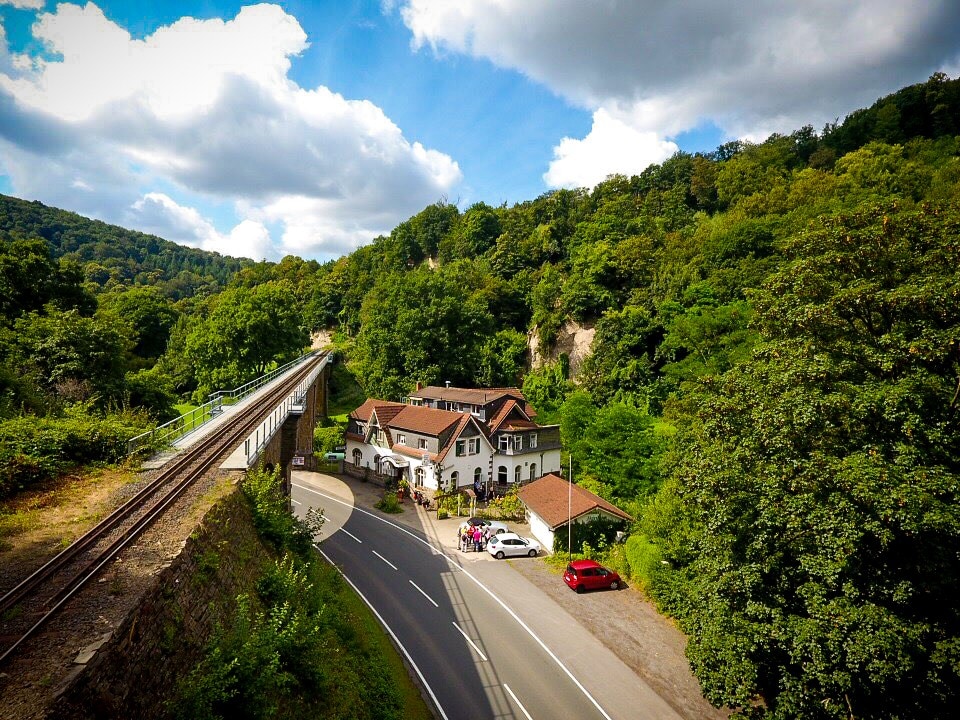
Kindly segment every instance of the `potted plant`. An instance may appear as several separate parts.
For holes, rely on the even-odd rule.
[[[408,489],[409,485],[406,479],[400,479],[397,486],[397,500],[402,502],[405,495]]]

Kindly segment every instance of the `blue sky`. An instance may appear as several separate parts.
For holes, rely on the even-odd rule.
[[[220,253],[276,260],[288,253],[325,260],[347,253],[434,202],[514,204],[559,187],[590,187],[611,173],[633,174],[677,151],[708,151],[730,138],[758,139],[810,123],[817,127],[941,69],[956,77],[960,52],[960,6],[946,0],[874,0],[747,3],[699,0],[668,4],[644,0],[416,0],[244,3],[100,0],[81,4],[0,0],[4,47],[0,47],[0,190]]]

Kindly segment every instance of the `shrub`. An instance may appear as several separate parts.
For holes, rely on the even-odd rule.
[[[5,497],[32,484],[52,478],[72,467],[87,464],[117,462],[125,456],[127,440],[145,430],[149,423],[145,416],[129,413],[115,414],[104,417],[89,413],[88,406],[74,406],[62,417],[44,417],[24,416],[0,422],[0,497]]]
[[[571,545],[574,553],[585,553],[587,546],[596,551],[603,551],[615,541],[617,533],[623,526],[623,522],[607,520],[602,518],[592,521],[572,524],[572,540]],[[567,527],[561,527],[556,530],[554,537],[554,552],[565,552],[568,546]]]
[[[375,507],[383,512],[391,514],[395,514],[403,512],[395,493],[388,490],[383,496],[380,501],[376,503]]]

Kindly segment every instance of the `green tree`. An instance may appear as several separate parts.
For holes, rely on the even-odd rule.
[[[127,335],[125,326],[119,326],[104,318],[83,316],[76,309],[60,313],[41,314],[31,312],[17,319],[14,324],[17,341],[11,360],[23,375],[35,378],[39,385],[56,397],[67,402],[82,401],[95,398],[102,404],[120,402],[125,388],[126,357],[132,343]]]
[[[459,273],[436,272],[425,267],[406,273],[397,273],[383,277],[365,299],[361,314],[362,328],[356,340],[353,361],[356,376],[360,378],[368,395],[385,399],[398,399],[409,392],[418,380],[427,384],[447,381],[468,386],[476,383],[482,346],[492,326],[492,319],[484,301],[461,283]]]
[[[212,307],[208,317],[197,322],[186,337],[185,352],[194,364],[201,391],[208,391],[217,386],[238,384],[263,374],[271,363],[282,363],[296,357],[310,341],[301,314],[292,299],[293,289],[288,281],[272,281],[252,288],[240,286],[228,289],[211,301]]]
[[[482,347],[477,383],[484,387],[512,387],[518,384],[525,368],[528,348],[526,335],[511,329],[497,331]]]
[[[689,584],[688,655],[709,700],[746,708],[745,715],[779,718],[951,718],[960,688],[960,488],[960,400],[960,252],[956,243],[960,218],[954,210],[928,206],[914,211],[880,208],[829,218],[787,243],[788,265],[770,279],[756,301],[757,323],[764,340],[752,360],[707,383],[690,402],[697,419],[686,431],[678,451],[674,486],[694,524],[694,559],[681,569]]]
[[[128,288],[100,296],[100,311],[109,313],[113,317],[115,322],[123,322],[129,325],[134,343],[133,353],[141,359],[157,359],[165,352],[171,329],[177,319],[178,313],[171,303],[156,286]]]

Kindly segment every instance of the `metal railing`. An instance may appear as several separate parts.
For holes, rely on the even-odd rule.
[[[330,362],[331,356],[328,354],[281,404],[276,407],[273,411],[244,442],[244,450],[248,467],[252,466],[260,452],[267,444],[292,411],[297,410],[302,412],[307,391],[314,383],[326,365]]]
[[[224,405],[235,404],[294,367],[301,364],[315,355],[317,351],[312,351],[272,371],[233,390],[227,391],[217,391],[209,395],[210,400],[202,405],[149,431],[136,436],[127,441],[127,456],[146,446],[167,446],[200,427],[222,413]]]

